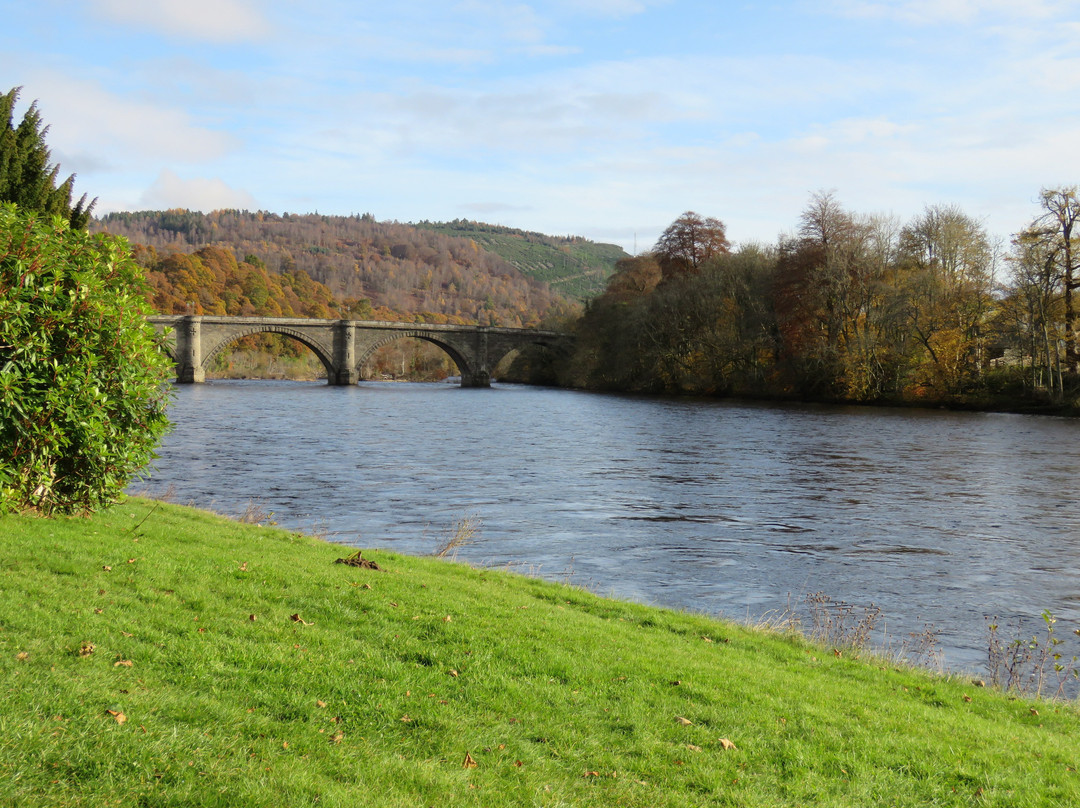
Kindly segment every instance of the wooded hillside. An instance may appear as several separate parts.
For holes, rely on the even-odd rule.
[[[370,214],[349,217],[285,214],[228,210],[206,214],[184,210],[112,213],[91,223],[91,231],[122,235],[141,247],[136,251],[155,289],[155,304],[165,313],[276,314],[473,323],[518,327],[538,326],[545,317],[559,317],[573,311],[577,305],[471,239],[449,235],[429,227],[375,221]]]

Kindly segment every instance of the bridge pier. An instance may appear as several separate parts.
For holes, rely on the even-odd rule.
[[[176,358],[177,370],[176,383],[181,384],[201,383],[205,382],[205,372],[202,362],[201,337],[201,316],[187,316],[177,326],[175,331],[176,341]]]
[[[461,379],[461,388],[487,388],[491,387],[491,382],[490,373],[485,369],[471,372],[462,372]]]
[[[480,388],[489,388],[491,384],[489,365],[489,341],[488,337],[490,328],[486,327],[478,327],[474,335],[469,366],[459,365],[459,369],[461,373],[461,387]]]
[[[329,386],[346,386],[358,384],[360,373],[355,360],[355,327],[351,321],[343,320],[334,325],[333,355],[332,359],[333,369],[327,373]]]

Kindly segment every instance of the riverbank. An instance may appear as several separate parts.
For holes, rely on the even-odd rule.
[[[381,572],[332,563],[349,549],[283,530],[239,524],[199,511],[133,498],[91,519],[0,518],[0,670],[6,695],[0,713],[0,802],[22,806],[233,805],[629,805],[1065,805],[1080,802],[1080,715],[1074,705],[1012,699],[964,679],[940,677],[708,618],[608,600],[559,584],[432,559],[371,552]]]

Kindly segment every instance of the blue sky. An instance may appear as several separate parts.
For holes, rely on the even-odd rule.
[[[830,189],[851,211],[912,217],[929,205],[954,204],[983,221],[992,234],[1006,239],[1036,215],[1040,187],[1080,183],[1080,0],[802,0],[754,3],[665,0],[398,0],[394,3],[328,0],[0,0],[0,90],[23,86],[18,116],[34,98],[51,128],[47,139],[64,175],[77,173],[76,190],[99,198],[97,211],[232,207],[282,212],[363,213],[403,221],[467,218],[645,248],[685,209],[722,219],[734,242],[770,241],[794,229],[811,193]]]

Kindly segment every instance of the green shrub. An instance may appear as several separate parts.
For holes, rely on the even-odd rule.
[[[88,512],[116,500],[133,474],[152,460],[155,445],[167,427],[167,375],[171,364],[149,322],[143,277],[124,239],[72,229],[63,219],[24,214],[13,204],[0,204],[0,512],[31,510],[44,514]]]

